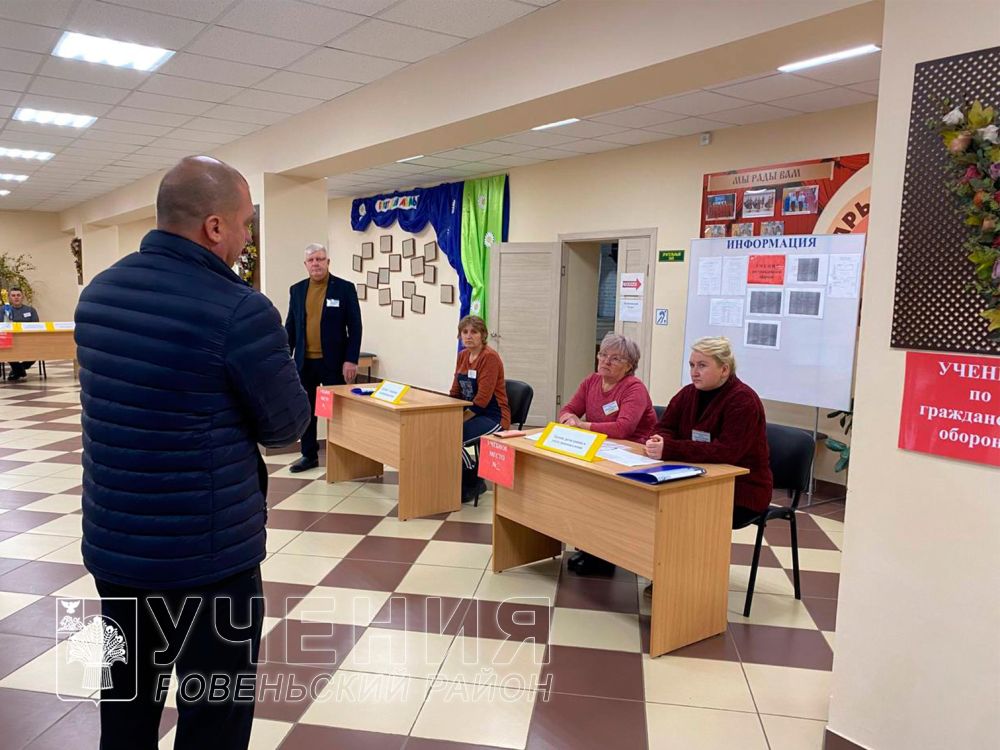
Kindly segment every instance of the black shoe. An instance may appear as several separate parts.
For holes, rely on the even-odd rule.
[[[289,471],[292,473],[297,473],[318,467],[318,458],[309,458],[303,457],[289,467]]]
[[[582,551],[576,551],[569,559],[567,565],[568,569],[574,572],[583,564],[588,554]]]
[[[483,494],[488,490],[484,480],[479,477],[474,485],[462,485],[462,502],[465,503],[472,502],[479,496]]]
[[[615,571],[615,565],[607,561],[588,553],[582,552],[583,557],[582,561],[570,569],[580,576],[592,576],[609,577],[613,575]]]

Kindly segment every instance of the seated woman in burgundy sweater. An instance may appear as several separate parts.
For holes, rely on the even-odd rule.
[[[575,394],[559,413],[559,421],[564,424],[606,434],[609,438],[642,442],[650,435],[656,423],[656,416],[649,393],[642,381],[634,375],[640,356],[640,349],[634,341],[622,335],[610,333],[603,338],[597,357],[597,372],[584,379]],[[580,575],[611,575],[615,565],[580,550],[569,559],[569,568]]]
[[[652,458],[699,463],[724,463],[748,468],[750,473],[735,479],[733,522],[744,522],[767,508],[771,500],[773,481],[770,469],[764,409],[756,392],[736,377],[736,364],[729,340],[723,337],[705,337],[693,343],[689,364],[692,383],[684,387],[674,396],[645,446],[646,454]]]
[[[503,363],[498,353],[486,344],[488,330],[482,318],[474,315],[467,315],[459,322],[458,335],[464,348],[458,355],[453,383],[449,393],[453,397],[471,401],[472,405],[466,409],[463,427],[463,444],[471,445],[482,436],[510,427],[510,414],[505,384]],[[472,460],[463,448],[462,499],[466,503],[485,490],[485,484],[478,476]]]

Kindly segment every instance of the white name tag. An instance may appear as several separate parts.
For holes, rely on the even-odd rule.
[[[614,413],[618,411],[619,407],[616,400],[611,402],[603,405],[603,412],[606,416]]]
[[[477,377],[477,371],[474,369],[470,369],[467,374],[470,379],[476,379]]]
[[[340,304],[339,299],[326,299],[326,306],[332,308],[339,308]]]
[[[23,315],[24,318],[31,318],[32,316],[31,312],[25,312]]]
[[[691,440],[697,442],[703,442],[707,443],[711,442],[711,437],[710,433],[702,431],[696,430],[692,430],[692,435]]]

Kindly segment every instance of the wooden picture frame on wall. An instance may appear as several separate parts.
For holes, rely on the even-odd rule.
[[[392,301],[391,293],[391,289],[386,287],[387,288],[379,288],[379,305],[382,306],[389,305]]]
[[[387,286],[390,282],[390,269],[387,267],[381,267],[378,271],[378,282],[380,286]]]
[[[424,260],[428,262],[436,261],[438,246],[436,241],[424,244]]]
[[[424,274],[424,258],[418,256],[410,259],[411,263],[410,271],[412,276],[419,276]]]
[[[418,314],[423,314],[425,311],[426,297],[421,295],[414,294],[411,298],[411,311]]]
[[[359,301],[363,301],[367,299],[367,285],[363,283],[355,283],[357,295]]]
[[[401,266],[402,256],[398,254],[392,254],[388,256],[389,268],[390,272],[401,272]]]
[[[374,256],[374,242],[364,242],[361,246],[361,257],[364,259],[372,259]]]
[[[402,288],[402,297],[405,299],[410,299],[415,293],[415,281],[403,281]]]
[[[401,244],[402,250],[402,257],[407,258],[413,257],[415,254],[415,241],[413,238],[403,239]]]
[[[380,249],[380,253],[387,254],[392,252],[392,235],[382,235],[379,237]]]
[[[391,313],[391,318],[404,318],[404,309],[405,305],[403,300],[393,300],[390,307]]]
[[[379,282],[378,275],[378,271],[368,271],[366,277],[366,285],[370,288],[378,288]]]
[[[443,285],[440,287],[441,291],[441,303],[446,304],[453,304],[455,300],[455,287],[452,285]]]
[[[363,257],[359,255],[352,255],[352,268],[354,272],[359,272],[359,273],[363,271]]]
[[[436,284],[437,280],[437,268],[435,265],[425,264],[423,278],[424,283],[429,284]]]

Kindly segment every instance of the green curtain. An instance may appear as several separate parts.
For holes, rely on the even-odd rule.
[[[469,312],[487,320],[487,299],[490,259],[490,250],[501,241],[503,220],[503,209],[506,174],[491,177],[465,181],[463,193],[461,257],[464,271],[471,288],[471,300]]]

